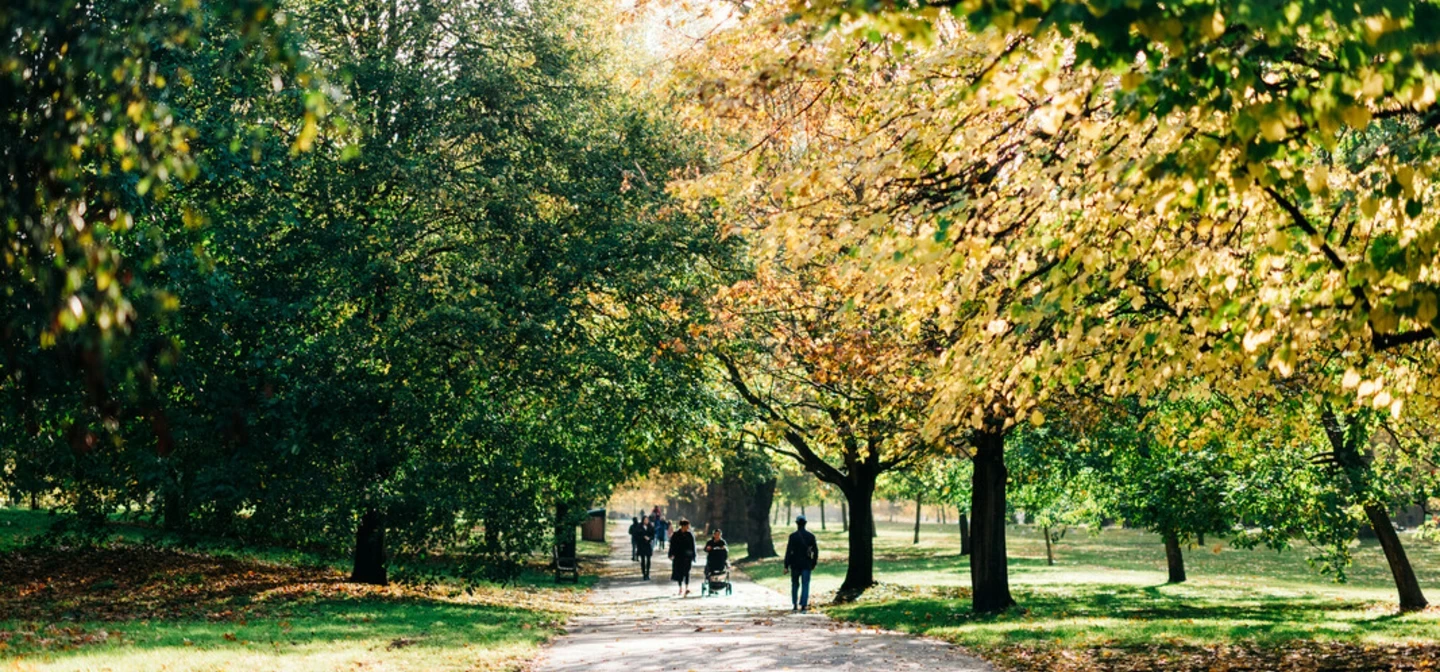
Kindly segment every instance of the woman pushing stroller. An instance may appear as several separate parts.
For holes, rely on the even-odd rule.
[[[728,595],[732,589],[729,579],[728,551],[727,542],[723,539],[721,529],[715,529],[704,547],[707,557],[702,588],[702,594],[707,592],[712,595],[716,594],[721,590],[725,590]]]

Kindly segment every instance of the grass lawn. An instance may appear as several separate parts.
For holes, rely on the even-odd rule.
[[[554,633],[595,577],[583,575],[580,587],[556,587],[548,573],[533,567],[514,587],[482,586],[468,594],[454,586],[377,588],[344,583],[344,574],[331,566],[276,561],[273,552],[183,550],[122,541],[98,550],[24,548],[22,538],[45,530],[49,516],[24,510],[0,509],[0,669],[57,671],[70,670],[507,670],[520,669]],[[608,549],[599,544],[585,544],[581,555],[603,556]],[[135,540],[141,533],[121,528],[119,536]]]
[[[969,559],[959,555],[958,533],[952,526],[922,525],[921,544],[912,544],[913,525],[881,523],[877,542],[877,587],[853,604],[826,606],[825,612],[839,619],[929,635],[960,644],[1007,669],[1440,669],[1440,607],[1401,616],[1395,609],[1396,596],[1383,555],[1374,541],[1361,544],[1347,584],[1336,584],[1310,570],[1301,548],[1287,552],[1238,550],[1216,542],[1186,551],[1188,583],[1167,586],[1163,546],[1157,536],[1133,530],[1108,529],[1097,534],[1073,529],[1056,547],[1056,566],[1046,566],[1043,536],[1028,526],[1011,526],[1007,532],[1012,591],[1020,606],[997,616],[977,617],[969,614]],[[821,564],[813,575],[812,592],[833,593],[844,577],[846,541],[836,525],[817,532],[822,551]],[[1440,601],[1440,545],[1401,534],[1409,556],[1431,601]],[[777,559],[746,565],[745,572],[762,583],[785,593],[790,588]],[[790,528],[776,528],[777,547],[782,547]]]

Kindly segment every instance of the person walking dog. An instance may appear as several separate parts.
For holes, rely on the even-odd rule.
[[[784,558],[784,572],[791,575],[792,611],[808,611],[809,588],[812,571],[818,563],[818,545],[815,535],[806,529],[807,519],[802,513],[795,521],[797,530],[789,535]]]

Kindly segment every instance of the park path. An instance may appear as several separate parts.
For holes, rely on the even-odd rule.
[[[570,619],[567,633],[553,641],[535,664],[537,672],[646,672],[650,671],[711,672],[766,670],[818,671],[883,670],[890,672],[994,672],[988,664],[946,643],[873,628],[842,624],[820,613],[791,613],[788,598],[732,571],[733,594],[699,598],[703,556],[692,573],[692,595],[677,599],[675,583],[669,582],[670,564],[659,549],[654,558],[650,581],[641,580],[638,563],[631,562],[628,538],[622,525],[611,529],[611,553],[590,601],[588,613]]]

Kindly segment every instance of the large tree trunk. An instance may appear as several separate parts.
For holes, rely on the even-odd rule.
[[[918,544],[920,533],[922,510],[922,496],[917,493],[915,502],[916,504],[916,512],[912,544]]]
[[[1004,434],[998,431],[975,431],[970,440],[974,449],[971,511],[972,515],[972,553],[970,566],[973,594],[973,608],[976,612],[987,613],[1002,611],[1015,604],[1009,589],[1005,534],[1007,470],[1004,460]]]
[[[970,555],[971,551],[971,536],[968,518],[965,512],[959,510],[958,515],[958,520],[960,533],[961,555]]]
[[[754,560],[777,556],[770,525],[768,520],[777,483],[774,478],[754,485],[749,498],[750,533],[748,543],[746,560]]]
[[[1174,584],[1186,582],[1186,575],[1182,549],[1179,543],[1178,536],[1172,533],[1165,533],[1164,538],[1168,570],[1168,583]]]
[[[736,475],[725,478],[723,484],[726,492],[721,527],[724,532],[725,538],[733,543],[750,543],[752,536],[751,514],[752,488]]]
[[[874,526],[872,506],[876,475],[859,475],[843,489],[852,513],[848,533],[848,564],[845,578],[837,594],[837,601],[852,601],[874,584]]]
[[[1377,504],[1366,504],[1364,510],[1384,552],[1398,591],[1401,611],[1410,611],[1424,609],[1428,603],[1424,596],[1409,560],[1394,528],[1388,512]]]
[[[352,573],[349,579],[352,582],[384,586],[388,584],[385,556],[383,516],[373,507],[366,510],[360,519],[357,530]]]

